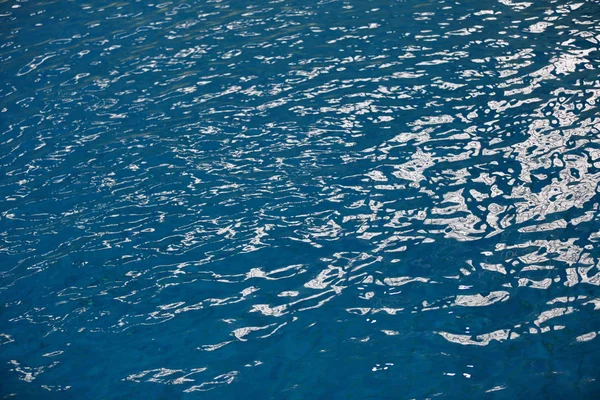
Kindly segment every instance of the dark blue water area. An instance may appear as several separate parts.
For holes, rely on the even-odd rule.
[[[592,399],[600,397],[600,136],[600,2],[591,0],[369,1],[331,0],[245,1],[4,1],[0,5],[0,393],[4,399]]]

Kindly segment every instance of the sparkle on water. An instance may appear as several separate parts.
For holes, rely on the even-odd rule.
[[[487,0],[261,1],[61,1],[3,0],[0,4],[0,386],[1,397],[82,399],[183,398],[347,399],[592,398],[600,393],[600,269],[600,186],[600,2],[592,0],[554,1]]]

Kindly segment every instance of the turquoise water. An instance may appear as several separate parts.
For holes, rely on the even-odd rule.
[[[137,1],[10,1],[0,2],[0,391],[3,398],[34,399],[470,399],[593,399],[600,395],[599,183],[600,179],[600,3],[591,0],[557,1],[484,0],[478,1],[172,1],[159,4]]]

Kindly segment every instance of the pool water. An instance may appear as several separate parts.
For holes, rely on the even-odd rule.
[[[369,1],[320,0],[258,1],[41,1],[11,0],[0,3],[0,388],[2,398],[33,399],[591,399],[600,397],[600,187],[600,2],[591,0]]]

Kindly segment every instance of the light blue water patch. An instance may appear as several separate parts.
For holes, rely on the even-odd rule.
[[[9,1],[0,2],[0,392],[4,399],[470,399],[594,399],[599,395],[600,301],[598,186],[600,179],[600,3],[591,0],[371,1],[132,1]]]

